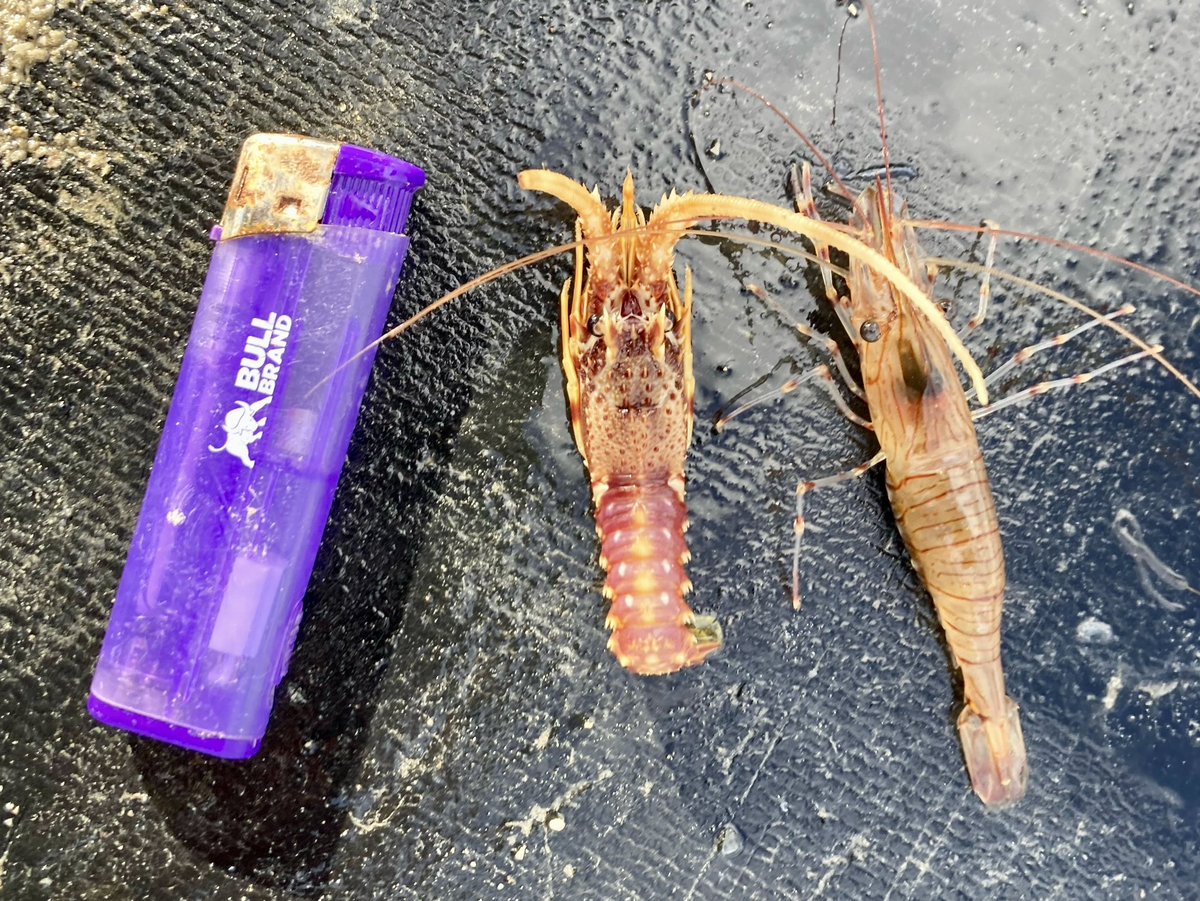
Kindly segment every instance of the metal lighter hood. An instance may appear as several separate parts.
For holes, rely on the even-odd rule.
[[[341,149],[339,145],[296,135],[260,134],[248,138],[244,144],[234,175],[221,223],[223,240],[255,234],[310,234],[322,223],[331,182]]]

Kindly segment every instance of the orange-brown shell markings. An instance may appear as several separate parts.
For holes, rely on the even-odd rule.
[[[663,341],[660,328],[657,340],[663,357],[657,358],[652,349],[655,339],[654,328],[644,329],[637,323],[586,350],[576,364],[576,376],[581,387],[578,431],[593,482],[635,476],[662,478],[683,475],[691,434],[692,400],[680,349],[671,340]]]
[[[889,496],[898,525],[914,565],[932,597],[954,659],[961,669],[966,703],[957,723],[970,778],[977,795],[990,807],[1004,807],[1024,796],[1029,774],[1017,703],[1007,696],[1001,660],[1001,623],[1005,586],[1004,558],[995,506],[967,400],[954,369],[950,351],[932,323],[862,265],[852,261],[850,304],[851,333],[859,337],[867,320],[878,325],[877,340],[856,339],[867,399],[875,432],[886,458]],[[891,220],[891,194],[875,186],[864,191],[851,224],[871,236],[931,295],[932,290],[912,227]]]
[[[636,205],[632,176],[625,178],[620,208],[609,212],[596,193],[557,173],[531,169],[518,178],[523,187],[544,191],[571,205],[578,217],[575,231],[587,247],[577,250],[575,276],[563,287],[561,314],[564,371],[574,436],[589,471],[602,543],[601,564],[609,571],[604,593],[613,600],[607,622],[614,631],[609,646],[622,665],[640,675],[662,675],[696,664],[721,646],[721,629],[711,617],[697,617],[682,598],[691,585],[683,569],[688,556],[683,534],[687,522],[684,495],[686,457],[692,431],[695,385],[692,368],[690,275],[681,294],[673,270],[675,246],[695,217],[674,212],[692,195],[665,197],[648,219]]]
[[[684,537],[687,521],[682,480],[672,485],[666,479],[655,481],[624,480],[612,482],[598,494],[596,520],[602,543],[601,560],[608,572],[604,592],[612,601],[606,624],[613,630],[608,646],[623,666],[640,675],[663,675],[701,662],[722,644],[714,623],[698,624],[696,616],[683,597],[692,586],[683,568],[689,556]]]

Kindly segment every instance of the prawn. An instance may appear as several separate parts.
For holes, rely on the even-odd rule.
[[[962,676],[965,705],[956,722],[972,787],[986,805],[996,807],[1012,804],[1025,795],[1028,777],[1027,757],[1017,704],[1007,693],[1001,659],[1000,628],[1005,589],[1005,564],[996,510],[966,394],[958,378],[946,346],[924,317],[867,268],[852,260],[846,305],[872,424],[886,467],[887,493],[912,564],[932,598],[952,654]],[[932,298],[932,286],[913,228],[896,218],[894,194],[879,180],[858,197],[850,224],[901,266]],[[797,494],[800,498],[815,485],[808,481]]]
[[[1128,305],[1107,316],[1049,290],[1044,292],[1089,313],[1094,320],[1068,333],[1023,350],[985,381],[989,381],[1039,350],[1062,343],[1091,326],[1105,324],[1135,342],[1142,350],[1090,372],[1037,385],[991,406],[981,393],[982,408],[972,412],[943,334],[944,314],[933,316],[893,290],[893,283],[859,258],[843,274],[848,290],[842,295],[835,289],[827,249],[814,242],[826,294],[854,345],[860,361],[862,389],[847,380],[849,388],[865,399],[880,450],[870,461],[844,474],[797,485],[793,571],[793,604],[799,608],[799,546],[805,528],[804,497],[814,489],[855,478],[885,461],[887,490],[897,525],[913,566],[931,596],[953,658],[962,676],[964,705],[956,723],[972,788],[988,807],[1003,807],[1021,800],[1028,786],[1028,764],[1018,705],[1007,693],[1001,658],[1001,622],[1005,588],[1005,564],[995,505],[973,421],[1023,397],[1082,383],[1117,366],[1152,355],[1195,393],[1197,388],[1161,356],[1162,346],[1150,346],[1112,321],[1134,310]],[[884,164],[867,189],[854,196],[810,140],[761,94],[731,79],[721,81],[757,98],[799,135],[838,183],[834,191],[851,203],[850,232],[902,270],[933,301],[933,264],[948,264],[922,253],[913,225],[904,203],[893,193],[873,12],[865,2],[874,52]],[[986,265],[974,268],[983,273],[979,309],[968,327],[976,327],[985,316],[996,235],[1012,234],[989,224],[982,230],[992,236]],[[805,163],[795,191],[797,209],[816,217],[809,164]],[[787,393],[804,379],[794,379],[772,394]],[[823,377],[831,381],[828,367],[818,367]],[[835,397],[850,419],[860,421]],[[1174,279],[1150,272],[1178,286]]]

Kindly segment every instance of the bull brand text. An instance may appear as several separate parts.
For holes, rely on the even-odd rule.
[[[271,312],[265,319],[255,318],[250,324],[255,331],[246,337],[242,359],[235,380],[235,386],[269,396],[274,394],[279,374],[292,325],[291,317]]]

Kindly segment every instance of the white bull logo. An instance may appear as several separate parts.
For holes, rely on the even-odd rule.
[[[257,419],[256,414],[271,401],[271,396],[266,396],[252,404],[242,401],[236,401],[237,407],[225,414],[221,427],[226,433],[225,443],[218,447],[210,445],[209,450],[213,452],[224,451],[238,458],[248,468],[253,468],[255,464],[249,454],[250,445],[262,438],[262,429],[266,423],[266,418]]]

